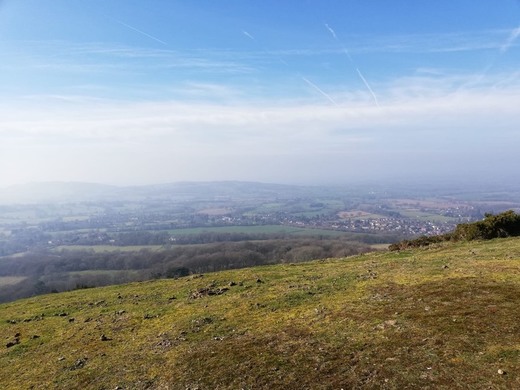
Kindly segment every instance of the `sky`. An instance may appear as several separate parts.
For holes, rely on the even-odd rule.
[[[362,181],[423,180],[445,179],[454,181],[520,180],[518,157],[520,142],[520,0],[441,0],[437,1],[381,0],[88,0],[0,0],[0,187],[40,181],[73,181],[123,185],[138,185],[184,181],[242,180],[294,184],[345,184]]]

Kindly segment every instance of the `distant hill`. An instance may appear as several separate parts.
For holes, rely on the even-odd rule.
[[[262,267],[191,276],[174,280],[162,280],[47,295],[0,305],[0,381],[3,389],[35,388],[130,389],[429,389],[520,389],[520,327],[518,305],[520,294],[520,238],[507,238],[478,242],[445,242],[423,249],[369,254],[350,258]]]
[[[208,199],[213,200],[221,198],[252,197],[256,198],[269,197],[288,197],[296,195],[305,195],[313,196],[327,194],[329,189],[325,188],[249,182],[229,181],[221,182],[181,182],[156,185],[136,186],[113,186],[91,183],[69,182],[47,182],[18,185],[0,189],[0,204],[16,204],[53,203],[95,201],[138,201],[154,199],[194,200],[199,199]]]
[[[109,197],[118,191],[118,187],[99,184],[88,183],[56,182],[44,182],[40,183],[32,183],[13,186],[5,188],[0,188],[0,203],[8,204],[17,203],[21,204],[44,203],[55,203],[98,200]]]

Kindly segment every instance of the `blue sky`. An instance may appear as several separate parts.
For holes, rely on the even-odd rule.
[[[327,184],[400,179],[435,178],[484,180],[488,178],[518,179],[517,149],[520,142],[520,2],[516,0],[490,1],[348,1],[320,0],[283,1],[221,0],[217,1],[45,0],[0,0],[0,187],[34,181],[84,181],[119,184],[144,184],[186,180],[242,180],[310,184]]]

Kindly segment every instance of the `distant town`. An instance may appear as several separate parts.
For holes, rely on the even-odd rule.
[[[187,241],[196,242],[194,238],[187,240],[188,236],[207,234],[242,234],[243,238],[256,238],[260,235],[276,235],[339,236],[343,233],[372,235],[372,241],[388,242],[423,235],[434,235],[449,232],[458,224],[479,219],[487,212],[499,212],[508,209],[519,209],[520,205],[516,192],[505,198],[503,193],[496,200],[488,195],[480,199],[465,199],[464,195],[452,196],[445,194],[435,197],[402,191],[395,193],[360,188],[354,189],[304,187],[235,182],[221,183],[186,183],[160,187],[117,189],[80,186],[77,191],[74,185],[56,188],[50,187],[57,194],[68,193],[71,198],[54,200],[49,196],[42,201],[20,204],[7,203],[1,206],[0,231],[0,255],[7,256],[37,248],[51,248],[74,245],[109,245],[118,246],[141,245],[169,245]],[[31,194],[39,192],[31,187]],[[97,197],[88,195],[95,192]]]

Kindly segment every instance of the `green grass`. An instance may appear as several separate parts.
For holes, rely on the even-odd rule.
[[[179,279],[154,281],[41,296],[0,305],[0,337],[5,344],[20,334],[18,344],[9,348],[0,344],[0,381],[3,389],[35,388],[132,389],[432,389],[520,389],[520,327],[518,305],[520,294],[520,239],[502,239],[493,241],[449,244],[413,251],[372,253],[357,257],[242,269]],[[216,291],[224,287],[230,289],[219,295],[204,295],[204,291]],[[102,342],[102,334],[111,339]]]

